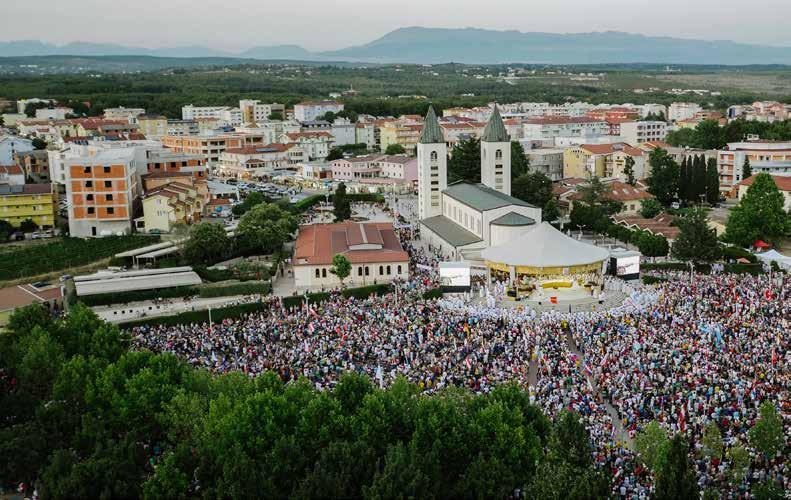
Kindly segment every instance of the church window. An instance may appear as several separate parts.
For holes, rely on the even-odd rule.
[[[495,153],[495,159],[499,159],[498,160],[503,158],[503,154],[502,150],[498,149]]]
[[[436,151],[432,151],[430,155],[430,159],[433,161],[435,161],[438,159],[438,155]]]

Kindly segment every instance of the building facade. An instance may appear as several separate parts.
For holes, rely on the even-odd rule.
[[[29,184],[27,185],[0,185],[0,219],[8,222],[15,227],[19,227],[22,222],[29,219],[45,230],[55,227],[58,207],[58,193],[55,185],[47,184]]]

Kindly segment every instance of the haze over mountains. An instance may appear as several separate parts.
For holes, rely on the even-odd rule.
[[[569,64],[644,63],[741,65],[750,64],[791,64],[791,47],[779,47],[745,44],[728,41],[710,41],[648,36],[618,32],[607,32],[564,34],[489,30],[472,28],[452,29],[411,27],[397,29],[367,44],[331,51],[312,52],[296,45],[285,45],[254,47],[240,53],[232,53],[201,46],[149,49],[110,44],[75,42],[60,46],[38,41],[22,41],[0,42],[0,57],[55,55],[95,56],[106,55],[140,55],[160,57],[234,57],[266,60],[351,61],[382,63],[440,63],[455,62],[471,64],[515,63]]]

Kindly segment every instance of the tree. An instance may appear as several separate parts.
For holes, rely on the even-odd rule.
[[[48,102],[31,102],[26,104],[24,112],[27,116],[32,118],[36,116],[36,110],[41,109],[52,109],[52,104]]]
[[[549,451],[550,459],[566,463],[576,467],[587,467],[592,465],[592,449],[589,434],[578,413],[566,410],[561,413],[555,423],[549,442]]]
[[[626,183],[632,186],[635,186],[636,182],[634,175],[634,169],[635,161],[632,156],[627,156],[626,158],[623,172],[626,177]]]
[[[39,226],[31,219],[30,218],[23,220],[20,224],[19,229],[24,233],[29,233],[37,230]]]
[[[538,207],[543,207],[553,198],[552,186],[552,182],[547,176],[540,172],[529,172],[514,179],[512,185],[512,196]]]
[[[760,239],[772,242],[777,242],[791,232],[791,221],[784,209],[784,199],[771,176],[765,173],[761,173],[754,177],[752,184],[737,206],[731,210],[726,227],[725,240],[744,247],[750,247],[756,240]]]
[[[691,499],[698,498],[698,490],[696,477],[689,461],[689,447],[681,435],[676,435],[668,444],[666,453],[656,472],[654,498],[661,500]]]
[[[254,207],[241,218],[236,230],[237,243],[242,253],[271,253],[281,249],[283,244],[289,240],[290,236],[298,227],[296,218],[276,204],[270,203],[264,203]]]
[[[254,191],[249,193],[241,203],[234,206],[232,210],[232,213],[237,216],[241,216],[248,212],[254,207],[263,203],[266,201],[264,195],[256,191]]]
[[[345,183],[341,182],[336,189],[333,196],[333,200],[334,208],[333,212],[335,217],[335,222],[341,222],[350,218],[351,218],[351,205],[347,195],[347,192]]]
[[[405,148],[400,144],[394,143],[389,145],[388,145],[385,151],[386,156],[387,155],[396,155],[405,154],[406,152]]]
[[[645,218],[650,219],[655,217],[661,213],[663,209],[662,205],[654,198],[649,198],[642,201],[640,215]]]
[[[660,465],[664,459],[669,444],[669,440],[666,432],[657,421],[652,421],[637,433],[635,440],[635,448],[640,458],[646,466],[655,473],[659,470]]]
[[[481,181],[481,161],[480,140],[474,137],[470,137],[472,138],[460,140],[453,148],[448,164],[448,173],[449,181],[453,182],[461,180],[469,182],[477,183]]]
[[[344,153],[342,148],[336,146],[331,148],[326,159],[326,161],[333,161],[338,159],[342,159],[344,157]]]
[[[7,241],[10,235],[14,233],[15,229],[12,224],[5,220],[0,220],[0,241]]]
[[[37,150],[42,150],[46,149],[47,145],[47,142],[40,138],[36,137],[32,139],[32,146]]]
[[[759,411],[760,415],[757,421],[749,431],[749,436],[750,444],[770,459],[783,449],[785,442],[782,419],[778,413],[774,404],[769,401],[765,401],[761,406]]]
[[[529,172],[529,159],[525,153],[524,149],[520,142],[516,141],[511,141],[511,178],[514,179]]]
[[[693,170],[690,176],[691,179],[690,202],[697,204],[701,204],[706,193],[706,185],[707,181],[706,172],[706,161],[704,155],[696,156],[693,166]]]
[[[742,180],[747,179],[752,176],[752,170],[749,158],[745,156],[745,160],[742,167]]]
[[[690,189],[691,185],[690,178],[690,172],[692,160],[692,157],[684,157],[680,166],[679,171],[678,199],[686,201],[690,200]]]
[[[640,232],[635,243],[642,254],[647,257],[663,257],[667,255],[669,251],[669,244],[666,238],[662,235],[656,235],[646,232]]]
[[[721,458],[724,450],[723,438],[719,428],[715,421],[710,421],[705,427],[701,442],[703,455],[709,458]]]
[[[678,219],[677,222],[680,232],[673,245],[672,255],[680,260],[697,262],[710,262],[716,260],[721,254],[720,246],[715,231],[709,227],[706,213],[702,208],[690,209],[685,216]]]
[[[555,221],[560,218],[560,212],[557,204],[554,198],[550,198],[546,203],[543,208],[542,213],[542,220],[550,223]]]
[[[273,112],[269,114],[268,119],[268,120],[273,121],[282,121],[283,119],[283,114],[280,112]]]
[[[719,201],[720,196],[719,183],[719,173],[717,167],[717,162],[715,158],[710,158],[707,163],[706,172],[706,199],[709,205],[715,206]]]
[[[680,173],[678,164],[671,158],[665,150],[658,148],[650,153],[649,160],[651,168],[651,173],[647,179],[648,191],[656,197],[659,202],[666,206],[676,199],[679,182]]]
[[[330,270],[331,273],[336,275],[341,283],[342,287],[345,279],[350,275],[352,267],[350,261],[342,254],[337,254],[333,256],[332,263],[332,267]]]
[[[189,238],[185,243],[183,252],[186,260],[193,264],[202,264],[211,265],[221,260],[226,255],[230,245],[230,241],[222,225],[207,222],[203,222],[192,227]]]
[[[332,123],[334,122],[336,118],[336,114],[335,113],[331,111],[327,111],[323,116],[323,120]]]
[[[728,456],[731,466],[729,470],[730,481],[733,486],[738,486],[744,479],[749,469],[751,461],[750,454],[743,446],[739,444],[730,448],[728,452]]]

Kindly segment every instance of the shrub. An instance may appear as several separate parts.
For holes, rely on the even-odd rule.
[[[425,300],[429,300],[442,298],[442,292],[440,288],[434,288],[424,292],[423,297]]]
[[[737,246],[724,246],[722,250],[722,256],[725,261],[731,260],[735,261],[741,258],[746,259],[752,263],[757,263],[757,257],[752,253]]]
[[[166,316],[140,320],[123,324],[123,327],[129,329],[139,326],[157,326],[161,325],[168,326],[197,323],[207,323],[209,319],[209,314],[207,310],[200,311],[191,311],[172,316]],[[216,323],[229,318],[237,318],[244,315],[260,311],[265,307],[261,302],[244,304],[215,309],[211,310],[212,321]]]

